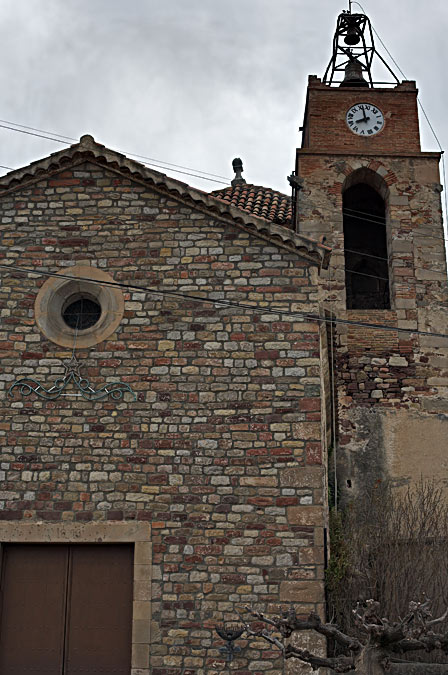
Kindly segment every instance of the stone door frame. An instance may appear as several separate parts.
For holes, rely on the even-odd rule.
[[[131,675],[149,675],[151,604],[152,551],[151,540],[151,526],[147,523],[64,523],[0,521],[0,544],[92,544],[115,544],[126,543],[134,545],[132,622],[132,636]]]

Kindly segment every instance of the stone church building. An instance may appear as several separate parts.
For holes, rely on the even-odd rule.
[[[401,486],[423,475],[447,480],[448,359],[446,279],[438,153],[421,152],[415,82],[383,87],[348,79],[340,86],[312,76],[309,81],[301,148],[297,150],[292,197],[246,183],[238,171],[231,187],[209,194],[168,177],[83,136],[78,143],[0,178],[0,481],[1,601],[0,612],[0,672],[4,675],[36,674],[203,675],[225,671],[225,651],[215,627],[238,619],[237,611],[249,604],[273,613],[293,602],[300,613],[325,612],[324,572],[328,557],[328,484],[339,500],[349,498],[377,480],[390,479]],[[263,644],[242,639],[230,669],[239,675],[303,672]]]

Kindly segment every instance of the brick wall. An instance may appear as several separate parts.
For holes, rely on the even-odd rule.
[[[420,151],[420,142],[417,103],[417,90],[414,82],[404,82],[393,88],[383,88],[365,89],[357,87],[341,88],[325,85],[317,78],[311,76],[309,81],[307,105],[307,112],[304,123],[303,148],[330,154],[334,151],[341,151],[347,153],[363,151],[374,154],[408,154]],[[359,103],[369,103],[379,107],[385,118],[385,125],[383,130],[373,137],[363,138],[351,132],[346,123],[346,114],[350,107]]]
[[[304,612],[323,609],[324,525],[324,449],[321,444],[321,387],[319,327],[300,318],[261,313],[134,291],[125,293],[125,317],[114,335],[93,347],[78,350],[77,356],[94,387],[119,379],[133,387],[138,400],[92,402],[64,396],[50,403],[34,397],[7,396],[8,387],[19,377],[35,377],[47,386],[63,373],[62,363],[72,352],[49,341],[37,328],[33,310],[36,294],[46,278],[2,271],[0,294],[1,327],[0,430],[1,465],[0,519],[51,524],[56,522],[149,521],[153,532],[153,612],[150,672],[155,675],[202,675],[223,670],[214,626],[225,619],[236,619],[235,607],[254,602],[268,611],[293,600]],[[8,263],[39,270],[69,270],[74,263],[90,264],[108,272],[118,282],[195,294],[268,308],[279,303],[286,311],[316,311],[317,293],[308,262],[229,223],[216,222],[210,214],[100,165],[87,162],[8,192],[1,197],[2,256]],[[284,672],[279,654],[255,643],[247,647],[231,670],[242,675],[257,669],[270,674]],[[149,672],[145,662],[138,675]]]

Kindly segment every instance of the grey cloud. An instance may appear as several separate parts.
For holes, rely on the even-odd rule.
[[[164,3],[154,0],[63,0],[27,0],[26,4],[5,0],[0,35],[4,53],[0,79],[2,94],[1,118],[77,137],[86,132],[109,146],[229,176],[232,156],[243,157],[247,180],[289,192],[286,177],[293,167],[295,146],[301,141],[298,129],[302,118],[307,77],[309,73],[322,75],[330,57],[332,39],[337,13],[346,7],[345,1],[336,6],[333,0],[180,0]],[[369,16],[409,78],[418,79],[424,103],[444,145],[448,137],[445,120],[446,91],[444,86],[447,45],[445,39],[448,11],[443,2],[434,0],[423,4],[416,0],[376,0]],[[0,164],[19,167],[60,147],[53,143],[0,130],[1,147]],[[203,189],[212,189],[215,184],[178,176]],[[425,129],[423,136],[425,147],[434,150],[435,144]]]

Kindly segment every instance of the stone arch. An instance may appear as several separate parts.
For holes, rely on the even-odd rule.
[[[384,177],[376,170],[367,166],[363,166],[356,169],[352,169],[346,176],[342,186],[342,195],[348,189],[353,186],[362,183],[368,185],[376,191],[388,205],[390,196],[390,188]],[[385,175],[387,175],[385,168],[384,170]]]

